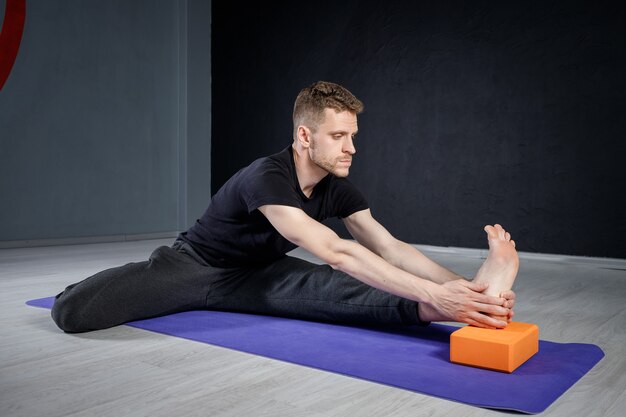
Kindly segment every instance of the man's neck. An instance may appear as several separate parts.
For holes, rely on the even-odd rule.
[[[293,155],[297,178],[301,189],[305,196],[310,197],[315,186],[324,178],[328,175],[328,172],[319,167],[310,160],[309,155],[305,149],[298,149],[298,146],[294,144],[292,147]]]

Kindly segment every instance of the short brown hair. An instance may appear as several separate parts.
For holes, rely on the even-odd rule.
[[[357,114],[361,113],[364,107],[363,103],[345,88],[335,83],[323,81],[319,81],[301,90],[296,99],[293,112],[294,136],[299,125],[306,125],[314,132],[319,124],[323,123],[324,119],[324,109],[329,108],[333,109],[338,112],[347,111]]]

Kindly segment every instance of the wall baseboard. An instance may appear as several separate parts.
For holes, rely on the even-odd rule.
[[[140,234],[118,235],[95,236],[87,237],[58,238],[50,239],[17,240],[11,241],[0,241],[0,249],[52,246],[88,244],[99,243],[121,242],[145,240],[172,238],[178,237],[179,231],[168,231],[166,232],[161,232]]]
[[[614,258],[575,256],[556,254],[549,254],[525,252],[518,252],[520,259],[531,261],[543,261],[556,262],[568,264],[584,265],[609,269],[626,270],[626,259]],[[459,256],[484,259],[488,256],[488,249],[480,249],[456,247],[443,247],[424,245],[412,245],[419,250],[427,254],[429,253],[434,254],[438,253],[453,254]]]
[[[523,252],[518,252],[520,259],[532,262],[549,262],[572,265],[577,265],[608,269],[622,270],[626,270],[626,259],[574,256],[554,254],[547,254]],[[435,256],[438,254],[442,254],[475,259],[485,259],[488,254],[488,249],[480,249],[456,247],[445,247],[417,244],[413,244],[414,247],[428,256]],[[301,248],[297,248],[290,252],[290,255],[301,257],[312,262],[319,263],[323,261]]]
[[[21,248],[86,244],[120,242],[161,239],[176,238],[180,232],[176,231],[161,232],[140,234],[99,236],[87,237],[67,238],[0,241],[0,249]],[[518,252],[521,260],[555,262],[574,265],[583,265],[608,269],[626,270],[626,259],[576,256],[522,252]],[[445,247],[417,244],[413,244],[415,248],[428,255],[447,254],[478,259],[485,259],[488,253],[488,249],[480,249],[456,247]],[[293,255],[302,256],[303,249],[299,248],[292,251]]]

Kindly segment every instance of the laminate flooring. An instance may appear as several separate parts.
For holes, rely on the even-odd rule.
[[[172,243],[172,239],[0,250],[0,416],[273,416],[493,416],[505,413],[465,405],[353,378],[124,326],[78,335],[65,334],[57,329],[46,310],[24,306],[26,300],[54,295],[70,284],[103,269],[145,259],[155,247]],[[539,324],[542,339],[560,342],[584,342],[598,344],[607,356],[542,415],[549,416],[624,416],[626,408],[626,272],[619,263],[617,268],[599,264],[527,257],[522,254],[521,268],[515,287],[518,297],[516,320]],[[475,253],[425,248],[424,252],[440,263],[466,276],[473,276],[483,259]],[[309,254],[297,249],[292,255],[315,261]]]

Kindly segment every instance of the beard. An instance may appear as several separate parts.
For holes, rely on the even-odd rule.
[[[346,156],[337,157],[335,158],[324,155],[320,152],[315,140],[311,142],[310,151],[310,158],[313,163],[319,167],[327,172],[332,174],[337,177],[347,177],[349,172],[349,168],[338,168],[338,165],[342,159],[343,160],[347,159]]]

